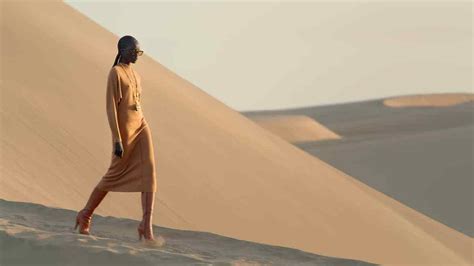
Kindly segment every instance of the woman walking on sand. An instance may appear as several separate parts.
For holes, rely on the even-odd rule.
[[[109,191],[124,192],[141,192],[141,198],[143,217],[137,229],[140,241],[144,237],[147,243],[157,243],[153,235],[152,217],[156,187],[155,163],[151,132],[143,114],[141,106],[141,79],[137,72],[132,68],[131,63],[135,63],[138,55],[143,54],[138,42],[134,37],[127,35],[120,38],[118,45],[118,52],[113,65],[108,74],[106,93],[106,105],[107,115],[112,137],[112,149],[110,166],[100,181],[93,190],[84,208],[78,212],[76,219],[75,230],[80,226],[79,233],[84,234],[89,234],[91,219],[94,211]]]

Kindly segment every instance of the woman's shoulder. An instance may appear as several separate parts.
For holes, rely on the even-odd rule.
[[[117,65],[115,65],[111,67],[109,71],[109,75],[115,75],[119,76],[120,74],[120,67]]]
[[[119,65],[115,65],[111,67],[110,70],[110,71],[114,71],[118,72],[120,68],[120,66]]]
[[[116,67],[118,66],[112,66],[109,70],[107,76],[108,76],[108,80],[120,80],[122,75],[120,74],[120,70]]]

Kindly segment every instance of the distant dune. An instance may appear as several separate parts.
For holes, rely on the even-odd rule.
[[[206,232],[237,239],[298,249],[319,255],[384,264],[432,264],[436,263],[466,265],[472,262],[472,239],[467,236],[400,203],[362,183],[347,174],[278,137],[145,55],[134,66],[142,76],[143,94],[143,110],[151,129],[156,152],[158,187],[154,216],[155,226]],[[115,57],[118,38],[63,2],[18,2],[2,2],[2,74],[1,137],[0,199],[35,203],[54,208],[77,210],[83,207],[92,189],[106,171],[110,158],[110,135],[105,110],[105,93],[106,77]],[[141,216],[139,193],[109,193],[96,214],[139,220]],[[131,223],[130,227],[113,228],[104,236],[114,236],[117,244],[124,235],[137,233]],[[61,219],[72,227],[74,222],[72,215],[59,218],[46,216],[37,219]],[[20,222],[29,228],[35,221]],[[16,224],[13,230],[28,230]],[[60,241],[54,254],[59,256]],[[105,242],[97,241],[101,251]],[[202,245],[188,240],[189,245]],[[6,237],[4,226],[1,235]]]
[[[284,116],[280,115],[278,116],[254,116],[250,118],[264,128],[290,142],[295,143],[297,142],[314,141],[330,139],[339,139],[341,137],[316,121],[310,117],[299,115],[300,116],[288,115]]]
[[[472,166],[473,158],[472,142],[474,144],[474,105],[472,101],[444,107],[432,106],[412,106],[408,108],[392,108],[383,104],[386,98],[366,101],[330,105],[267,111],[255,111],[243,114],[249,117],[264,116],[268,118],[289,115],[295,116],[302,115],[315,119],[344,136],[341,140],[315,141],[294,144],[305,151],[347,173],[375,189],[398,200],[440,222],[471,237],[474,237],[474,203],[472,199],[474,170]]]
[[[423,106],[450,106],[467,102],[474,100],[474,94],[470,93],[440,93],[436,94],[410,95],[391,98],[384,100],[384,105],[392,107],[400,107]]]

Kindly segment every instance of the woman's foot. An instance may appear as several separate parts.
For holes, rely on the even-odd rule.
[[[137,231],[139,236],[139,240],[141,240],[144,235],[144,232],[143,221],[141,221],[138,226]]]
[[[149,238],[145,237],[144,221],[141,221],[137,229],[139,236],[139,240],[142,241],[142,237],[144,238],[143,241],[146,245],[150,246],[159,247],[163,246],[165,243],[165,241],[163,237],[159,235],[155,238],[152,233],[151,238]]]
[[[139,240],[144,237],[145,244],[155,246],[161,246],[164,244],[164,240],[162,237],[158,237],[156,240],[153,233],[152,215],[153,213],[155,192],[142,192],[142,197],[143,219],[140,223],[137,229],[139,236]]]
[[[76,217],[76,223],[74,229],[75,231],[79,225],[79,233],[88,235],[90,234],[89,229],[90,231],[90,226],[92,214],[91,212],[85,209],[81,209],[83,210],[79,211]]]
[[[90,226],[93,214],[98,205],[99,205],[108,192],[109,191],[104,191],[94,188],[89,197],[88,201],[83,209],[79,211],[76,217],[76,221],[74,229],[75,231],[79,225],[79,233],[89,235],[90,233]]]
[[[144,241],[145,245],[153,247],[160,247],[164,246],[165,242],[164,238],[161,236],[159,234],[156,238],[150,239],[145,239]]]

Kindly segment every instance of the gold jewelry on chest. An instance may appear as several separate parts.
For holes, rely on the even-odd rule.
[[[130,87],[133,87],[133,93],[134,105],[134,109],[135,111],[139,111],[141,109],[140,102],[141,94],[138,90],[138,86],[137,79],[133,70],[131,68],[134,79],[134,83],[133,85],[132,80],[124,66],[120,64],[122,64],[123,63],[119,63],[120,66],[124,71],[126,75],[129,80]]]

